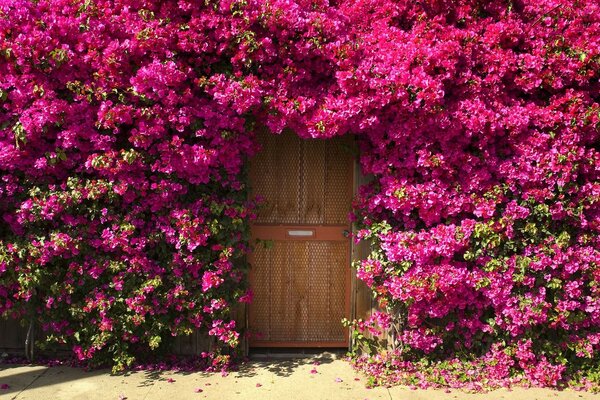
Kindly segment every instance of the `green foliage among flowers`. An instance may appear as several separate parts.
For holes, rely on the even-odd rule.
[[[201,328],[232,349],[241,335],[228,315],[237,302],[248,301],[244,256],[249,250],[247,226],[253,215],[254,203],[248,200],[244,164],[257,150],[253,129],[257,122],[277,134],[286,126],[305,138],[355,134],[360,144],[362,173],[373,175],[373,181],[360,189],[355,202],[356,240],[370,240],[373,255],[357,265],[357,274],[373,291],[382,309],[367,321],[353,321],[357,337],[390,332],[392,350],[372,347],[373,354],[357,358],[357,366],[374,373],[374,381],[478,387],[489,381],[498,385],[519,381],[556,387],[573,378],[590,385],[597,381],[600,344],[600,80],[600,7],[596,1],[356,0],[341,2],[321,0],[221,0],[135,1],[7,0],[0,7],[0,314],[35,319],[51,341],[69,344],[81,360],[108,361],[121,368],[131,364],[134,356],[167,347],[168,339]]]

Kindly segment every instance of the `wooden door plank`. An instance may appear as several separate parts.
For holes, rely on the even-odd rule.
[[[277,156],[273,149],[276,144],[276,136],[269,134],[259,134],[257,139],[262,149],[253,159],[250,168],[249,175],[254,194],[259,194],[263,197],[263,201],[257,213],[257,222],[262,223],[272,223],[276,222],[276,212],[279,193],[276,184],[277,183],[276,176]]]
[[[271,294],[270,279],[270,273],[271,257],[273,250],[261,243],[256,245],[252,256],[251,275],[251,283],[254,294],[254,301],[250,310],[251,332],[254,338],[259,340],[268,339],[270,332],[270,318],[271,312],[269,299]]]
[[[328,327],[331,323],[330,318],[330,310],[331,294],[329,286],[331,265],[329,265],[328,254],[330,250],[330,242],[314,241],[308,243],[308,249],[310,257],[310,263],[309,288],[308,307],[310,316],[309,325],[309,339],[312,341],[322,341],[335,339],[330,336]]]
[[[310,273],[309,266],[309,262],[308,242],[288,242],[289,248],[289,260],[292,265],[291,269],[292,273],[292,285],[291,289],[292,299],[292,306],[291,310],[293,320],[290,324],[291,328],[290,337],[302,341],[308,340],[309,336],[308,332],[309,326],[308,295],[310,295],[309,286],[309,279]]]
[[[285,224],[290,224],[299,223],[300,219],[300,190],[301,168],[301,147],[300,140],[295,134],[286,131],[282,134],[282,139],[271,150],[276,158],[276,162],[272,177],[276,179],[276,189],[278,192],[277,208],[275,212],[276,218],[276,223]]]
[[[303,169],[302,173],[303,177],[302,184],[302,200],[301,209],[302,223],[319,225],[324,223],[324,205],[325,183],[323,177],[323,173],[325,170],[326,141],[322,140],[310,140],[303,142]]]
[[[269,272],[271,284],[271,289],[269,301],[270,305],[270,317],[269,315],[271,329],[269,337],[270,340],[286,340],[289,336],[290,332],[290,320],[289,315],[291,303],[290,302],[290,287],[291,281],[289,263],[289,242],[274,242],[273,251]]]
[[[328,327],[332,338],[337,338],[343,340],[347,338],[346,331],[341,323],[342,318],[347,317],[347,291],[349,267],[348,262],[350,251],[348,242],[336,242],[332,244],[330,252],[328,254],[328,261],[331,267],[330,270],[329,289],[331,293],[330,313],[329,317],[331,322]]]
[[[353,172],[351,155],[340,142],[331,142],[327,147],[325,177],[325,192],[324,196],[325,218],[324,223],[334,225],[349,225],[348,214],[351,210],[352,188],[352,176]]]

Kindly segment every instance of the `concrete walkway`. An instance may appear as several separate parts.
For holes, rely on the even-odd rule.
[[[591,399],[600,400],[600,396],[583,392],[531,389],[499,390],[484,394],[467,394],[460,391],[426,390],[410,390],[403,387],[365,389],[365,377],[354,372],[348,363],[329,353],[307,358],[286,360],[281,359],[252,361],[242,366],[240,370],[223,377],[219,374],[160,372],[137,372],[125,375],[112,375],[106,370],[88,372],[68,367],[53,367],[0,365],[0,399],[60,400],[64,399],[101,400],[158,400],[213,399],[217,400],[240,399],[261,399],[356,400],[374,399],[397,400],[452,400],[456,399],[491,400],[525,400],[560,399],[579,400]]]

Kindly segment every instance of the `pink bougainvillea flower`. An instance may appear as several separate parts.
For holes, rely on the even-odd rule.
[[[316,368],[314,368],[310,370],[310,373],[313,374],[317,374],[318,372]]]
[[[177,381],[173,378],[168,378],[167,381],[169,383],[173,383]]]
[[[0,385],[0,389],[5,390],[9,389],[11,387],[7,384],[5,383]]]
[[[199,388],[195,388],[194,391],[196,393],[202,393],[203,391],[203,389]]]
[[[118,399],[121,400],[127,400],[127,396],[126,396],[123,394],[119,394]]]
[[[256,387],[259,388],[257,387],[261,387],[264,386],[260,383],[256,383]]]
[[[342,379],[338,377],[336,379],[335,377],[335,382],[339,383],[344,381],[342,380],[344,379]]]
[[[73,0],[0,0],[0,33],[4,31],[0,59],[0,314],[25,315],[34,303],[45,307],[35,321],[47,335],[69,346],[79,362],[110,360],[117,366],[134,354],[119,354],[125,348],[147,353],[160,347],[162,338],[195,330],[209,333],[227,351],[240,345],[240,333],[230,315],[233,305],[251,301],[244,258],[251,250],[246,228],[257,218],[255,201],[248,201],[245,165],[259,150],[254,123],[277,134],[287,127],[303,138],[326,138],[351,134],[357,139],[357,163],[369,182],[356,189],[350,218],[358,227],[354,240],[368,242],[374,256],[358,263],[356,273],[374,294],[381,311],[354,322],[350,329],[380,338],[399,326],[403,352],[376,351],[370,359],[354,359],[355,366],[380,385],[399,384],[408,372],[417,388],[448,380],[450,386],[481,391],[481,382],[502,387],[521,379],[537,386],[558,386],[572,378],[566,375],[600,359],[600,291],[597,286],[600,261],[600,106],[598,74],[600,32],[598,0],[478,1],[433,1],[358,0],[336,1],[221,1],[219,6],[196,6],[197,1],[94,0],[89,6]],[[449,359],[479,355],[463,382],[447,370],[418,362],[438,359],[442,352]],[[231,367],[233,352],[210,351],[195,367],[218,372]]]

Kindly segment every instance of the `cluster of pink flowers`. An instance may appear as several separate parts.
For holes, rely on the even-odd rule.
[[[357,266],[358,277],[373,289],[382,308],[390,313],[395,328],[389,331],[395,359],[410,363],[393,365],[388,356],[359,360],[360,369],[381,368],[376,374],[384,381],[392,374],[406,384],[422,369],[421,359],[438,360],[438,369],[418,381],[432,383],[437,373],[452,371],[455,366],[440,362],[458,357],[478,360],[476,383],[494,377],[505,383],[518,376],[534,385],[553,386],[563,384],[573,375],[593,370],[600,348],[588,340],[600,331],[598,302],[600,269],[600,149],[600,84],[600,8],[596,2],[586,1],[574,4],[560,1],[487,3],[434,1],[393,5],[389,2],[349,2],[357,16],[355,23],[372,23],[372,19],[361,17],[375,12],[378,27],[360,38],[370,45],[358,48],[359,64],[345,78],[353,83],[347,99],[360,102],[361,164],[364,172],[374,175],[372,183],[360,189],[354,218],[362,226],[357,238],[372,241],[372,256]],[[374,328],[357,320],[356,328],[367,332]],[[375,103],[376,112],[365,111],[365,105]],[[447,385],[467,387],[463,384],[448,381]]]
[[[238,51],[235,44],[248,25],[242,17],[233,17],[229,4],[206,5],[202,2],[112,1],[77,2],[48,0],[35,3],[15,0],[0,4],[0,193],[0,311],[2,315],[36,320],[47,341],[70,345],[78,359],[107,362],[121,369],[134,362],[133,356],[170,345],[169,338],[200,328],[217,338],[225,348],[236,347],[239,335],[228,311],[248,297],[245,281],[248,221],[253,217],[253,203],[248,201],[243,169],[246,158],[256,150],[252,133],[247,130],[248,112],[260,105],[262,92],[252,75],[230,75],[228,64]]]
[[[262,125],[276,134],[288,127],[304,138],[354,134],[360,144],[360,166],[373,180],[358,190],[353,217],[359,228],[356,238],[371,241],[373,254],[357,266],[358,275],[374,292],[383,311],[358,327],[375,332],[391,331],[398,361],[419,365],[420,359],[453,359],[464,353],[498,366],[485,373],[504,378],[518,373],[534,384],[555,385],[598,361],[600,322],[600,149],[600,6],[593,0],[492,1],[288,0],[69,1],[65,0],[9,0],[0,4],[0,225],[0,314],[36,318],[51,340],[71,344],[82,358],[110,357],[119,365],[130,364],[136,351],[163,346],[167,338],[201,328],[233,347],[240,337],[227,313],[234,303],[248,301],[243,257],[249,250],[247,227],[255,205],[248,201],[244,164],[257,150],[254,131]]]

